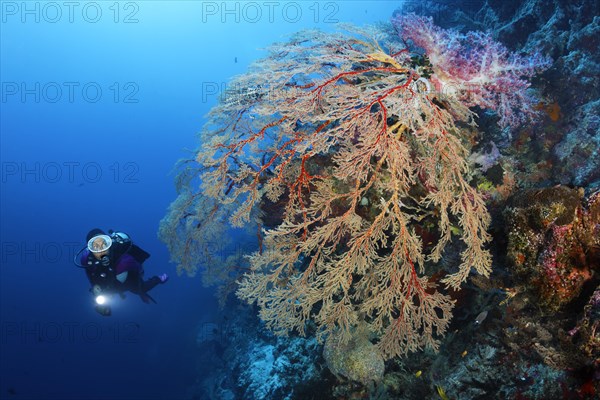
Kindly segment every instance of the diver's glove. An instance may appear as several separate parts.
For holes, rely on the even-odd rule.
[[[165,283],[169,278],[167,274],[165,273],[163,273],[163,274],[159,276],[160,282],[161,283]]]

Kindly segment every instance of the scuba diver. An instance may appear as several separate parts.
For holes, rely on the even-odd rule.
[[[126,290],[136,294],[146,303],[156,302],[147,292],[159,284],[165,283],[168,279],[167,274],[156,276],[144,281],[143,276],[144,271],[142,264],[151,255],[133,243],[128,235],[122,232],[115,232],[110,229],[107,235],[100,229],[94,228],[87,235],[87,246],[80,250],[75,256],[74,263],[79,267],[84,268],[87,276],[92,286],[90,290],[94,296],[96,304],[95,308],[97,312],[104,316],[111,316],[110,300],[113,294],[119,294],[122,299]]]

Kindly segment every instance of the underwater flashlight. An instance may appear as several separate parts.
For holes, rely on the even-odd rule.
[[[95,300],[98,305],[104,305],[106,303],[107,299],[104,295],[98,295]]]

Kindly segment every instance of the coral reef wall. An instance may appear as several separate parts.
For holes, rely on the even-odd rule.
[[[533,134],[535,138],[531,138],[533,132],[525,132],[528,141],[536,140],[543,143],[541,151],[537,151],[536,167],[543,169],[544,185],[560,183],[588,187],[600,187],[600,2],[593,0],[542,0],[508,1],[501,0],[475,1],[438,0],[421,2],[407,2],[397,13],[412,11],[433,17],[435,23],[443,27],[459,28],[463,31],[478,30],[489,30],[494,37],[512,50],[527,53],[541,52],[550,56],[554,61],[553,68],[545,74],[539,86],[544,88],[544,99],[538,107],[547,114],[547,125]],[[536,150],[528,146],[527,151]]]

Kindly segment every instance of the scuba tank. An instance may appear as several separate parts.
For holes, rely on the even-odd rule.
[[[131,255],[137,261],[141,264],[150,257],[150,254],[135,244],[134,244],[129,235],[123,232],[115,232],[112,230],[108,230],[109,234],[113,242],[114,247],[116,244],[116,248],[112,250],[111,257],[115,261],[119,259],[122,255],[127,254]]]

